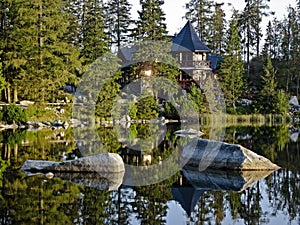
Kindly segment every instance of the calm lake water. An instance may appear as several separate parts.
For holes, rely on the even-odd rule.
[[[56,175],[51,180],[42,175],[26,176],[20,169],[24,162],[29,159],[61,161],[65,158],[70,159],[82,156],[76,146],[72,130],[12,131],[1,131],[0,136],[1,147],[0,176],[0,224],[96,224],[168,224],[172,225],[189,224],[270,224],[274,225],[293,224],[300,224],[300,154],[298,132],[293,133],[285,126],[235,127],[226,127],[224,141],[231,143],[238,143],[266,157],[283,168],[272,173],[249,186],[243,186],[243,177],[250,177],[246,174],[228,173],[219,174],[209,173],[196,174],[189,171],[182,171],[177,173],[160,183],[139,187],[121,186],[115,190],[100,190],[93,183],[93,177],[68,177],[60,178]],[[169,126],[164,139],[161,144],[146,152],[151,158],[144,161],[119,142],[112,128],[99,128],[98,133],[103,143],[108,151],[122,153],[125,161],[133,165],[142,164],[157,163],[170,155],[183,139],[172,134],[179,127]],[[145,125],[139,125],[128,128],[128,138],[133,146],[136,140],[146,137],[151,138],[150,128]],[[203,127],[204,133],[209,134],[211,129]],[[85,185],[75,184],[85,179]]]

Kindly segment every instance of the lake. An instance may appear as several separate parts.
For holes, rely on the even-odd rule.
[[[298,131],[284,126],[238,126],[224,128],[224,142],[240,144],[269,159],[283,168],[269,174],[244,174],[229,172],[218,173],[181,171],[176,172],[159,183],[133,187],[128,185],[114,186],[105,186],[106,182],[101,183],[102,190],[95,184],[97,177],[81,177],[76,174],[60,178],[56,173],[52,179],[48,179],[43,174],[27,176],[20,169],[24,162],[28,159],[62,161],[81,157],[84,155],[78,147],[80,142],[75,143],[74,130],[70,129],[31,131],[1,131],[0,136],[1,147],[0,176],[0,224],[140,224],[167,224],[171,225],[190,224],[269,224],[273,225],[294,224],[300,224],[300,156]],[[146,124],[128,126],[125,135],[116,135],[117,129],[101,127],[97,131],[103,145],[107,151],[118,153],[122,156],[124,161],[130,165],[154,165],[169,157],[176,149],[188,142],[188,138],[175,136],[174,131],[181,128],[174,124],[168,126],[161,140],[157,141],[155,135],[151,133],[154,128]],[[212,127],[200,127],[205,134],[202,138],[211,138]],[[135,150],[136,145],[144,149],[146,157],[140,157]],[[244,185],[243,181],[246,176],[251,185]],[[258,181],[254,176],[267,176]]]

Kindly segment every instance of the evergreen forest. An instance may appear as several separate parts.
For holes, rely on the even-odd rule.
[[[65,91],[66,85],[76,88],[82,76],[97,58],[110,51],[116,53],[121,46],[145,40],[158,41],[166,41],[169,37],[166,21],[166,16],[162,8],[165,3],[161,0],[140,0],[140,8],[137,19],[133,19],[131,13],[132,6],[128,0],[112,0],[108,1],[98,0],[33,0],[29,1],[13,0],[1,0],[0,5],[0,80],[1,102],[6,103],[18,103],[22,100],[29,100],[37,103],[56,102],[69,96]],[[255,113],[270,114],[286,114],[288,110],[288,100],[290,96],[299,96],[300,74],[298,67],[300,60],[300,0],[295,7],[289,6],[283,19],[270,19],[266,28],[261,27],[263,17],[271,18],[274,13],[269,8],[269,1],[259,0],[245,0],[245,8],[240,11],[233,9],[229,21],[223,8],[224,4],[217,3],[211,0],[190,0],[185,3],[186,12],[185,19],[191,21],[202,42],[210,48],[213,54],[222,56],[223,61],[219,66],[217,74],[226,100],[227,112],[243,114]],[[107,95],[97,98],[100,104],[97,108],[99,115],[109,116],[110,110],[101,108],[101,103],[106,107],[112,97],[116,96],[121,87],[117,82],[121,75],[120,71],[107,85],[104,91]],[[196,105],[202,104],[198,112],[205,112],[205,97],[201,96],[201,92],[192,87],[189,93]],[[177,76],[178,71],[163,65],[151,65],[156,67],[156,75],[161,76],[165,74],[172,79]],[[244,107],[239,104],[241,99],[248,99],[253,103]],[[136,65],[125,72],[135,73],[139,69]],[[143,105],[151,104],[152,99],[145,99]]]

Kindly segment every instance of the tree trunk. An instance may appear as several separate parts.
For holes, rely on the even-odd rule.
[[[6,97],[7,103],[11,103],[11,92],[10,87],[7,87],[6,95],[8,95]]]
[[[18,94],[17,87],[14,88],[13,96],[14,94],[13,102],[16,103],[18,102]]]
[[[14,147],[14,160],[17,161],[18,155],[18,144],[16,143]]]

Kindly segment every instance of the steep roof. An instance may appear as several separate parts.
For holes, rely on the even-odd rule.
[[[187,49],[191,51],[196,51],[209,52],[211,51],[206,45],[202,43],[195,31],[190,21],[188,21],[176,37],[174,37],[173,42],[172,51],[186,51]]]
[[[196,189],[193,187],[172,187],[171,189],[174,200],[175,200],[180,203],[180,204],[187,214],[189,216],[191,216],[191,214],[194,210],[194,209],[200,198],[204,193],[206,191]]]

